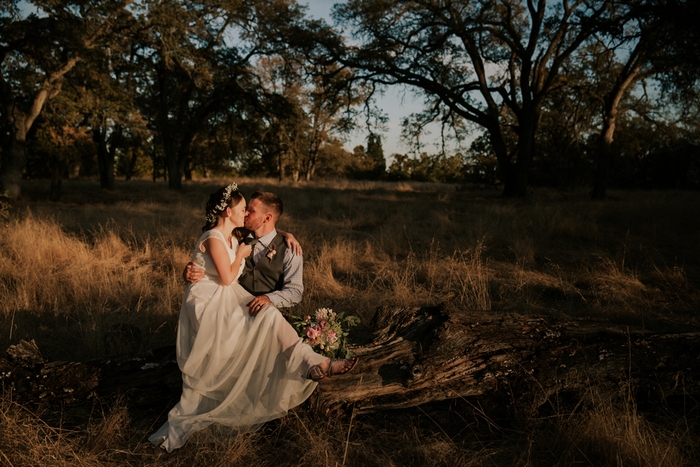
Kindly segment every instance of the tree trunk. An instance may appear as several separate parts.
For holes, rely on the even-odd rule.
[[[590,194],[592,199],[597,200],[602,200],[606,198],[607,194],[607,182],[609,170],[609,166],[612,158],[612,146],[616,124],[617,109],[607,109],[606,114],[604,117],[602,130],[599,139],[599,146],[594,174],[594,185]]]
[[[56,202],[60,200],[62,188],[62,164],[57,158],[53,157],[51,159],[51,165],[52,175],[50,184],[49,199],[52,201]]]
[[[182,190],[182,173],[180,170],[179,165],[176,158],[168,157],[166,152],[166,161],[168,181],[168,185],[169,189],[176,190]]]
[[[637,80],[641,78],[640,72],[645,61],[644,49],[647,41],[640,40],[635,47],[617,78],[613,87],[604,99],[603,106],[603,123],[599,140],[599,148],[596,168],[594,174],[594,185],[590,195],[592,199],[606,199],[608,173],[612,155],[612,146],[620,102],[631,85]]]
[[[487,128],[490,142],[498,163],[499,178],[503,184],[503,196],[511,198],[519,198],[527,196],[527,173],[521,173],[522,168],[517,162],[513,163],[514,155],[510,153],[501,133],[501,130],[497,123]]]
[[[26,162],[25,148],[27,135],[34,122],[41,112],[46,101],[56,96],[60,91],[62,77],[72,69],[81,58],[75,53],[63,63],[61,67],[48,75],[32,100],[30,108],[26,113],[16,106],[16,100],[11,88],[5,81],[4,77],[0,72],[0,98],[5,106],[5,117],[12,127],[11,141],[7,153],[3,150],[2,163],[0,170],[0,190],[7,191],[10,197],[17,198],[21,194],[20,183]]]
[[[125,173],[125,180],[127,181],[131,180],[134,174],[136,163],[138,159],[139,151],[138,147],[131,147],[130,152],[129,162],[126,168]]]
[[[163,132],[163,149],[165,160],[166,175],[168,180],[168,185],[169,189],[178,190],[182,190],[182,180],[184,173],[184,168],[186,160],[186,153],[189,147],[186,143],[184,136],[177,137],[171,132]]]
[[[101,125],[93,129],[93,140],[97,146],[97,156],[100,181],[100,187],[103,189],[114,189],[114,149],[110,150],[107,144],[106,132]]]
[[[309,158],[307,165],[306,163],[305,180],[310,182],[313,178],[315,174],[316,162],[316,156],[314,156]]]
[[[505,197],[512,198],[523,198],[528,196],[528,174],[519,163],[511,163],[504,167],[499,165],[500,170],[503,175],[503,182],[504,186],[502,195]]]
[[[18,198],[21,193],[20,183],[22,178],[22,172],[26,163],[25,146],[26,148],[26,131],[23,136],[19,138],[14,136],[9,146],[9,150],[2,151],[2,163],[0,167],[0,191],[6,191],[10,198]]]
[[[114,189],[114,156],[110,154],[103,163],[104,165],[100,169],[100,185],[102,189],[106,189],[110,190]]]
[[[285,176],[286,164],[286,157],[285,150],[280,149],[277,154],[277,160],[278,180],[283,181]]]
[[[177,155],[177,161],[178,171],[180,175],[180,189],[182,186],[182,180],[185,176],[187,169],[188,163],[190,159],[190,152],[191,144],[194,139],[194,134],[189,134],[191,133],[187,132],[179,139],[179,145]],[[187,180],[191,180],[191,173],[189,179]]]
[[[507,197],[513,197],[522,198],[528,196],[528,181],[535,150],[535,136],[536,130],[540,117],[540,112],[536,111],[537,106],[532,103],[529,107],[524,106],[518,116],[518,121],[517,134],[518,138],[517,147],[517,152],[509,156],[509,165],[507,171],[508,175],[504,181],[504,188],[503,195]]]
[[[477,396],[509,401],[509,408],[519,414],[531,414],[560,395],[581,395],[595,387],[619,391],[621,386],[639,399],[659,401],[700,395],[700,366],[697,361],[700,350],[700,333],[654,334],[642,329],[616,326],[594,321],[561,319],[491,312],[455,312],[448,314],[436,307],[415,308],[381,307],[369,325],[374,331],[373,339],[352,348],[360,363],[351,373],[322,380],[310,399],[310,408],[321,413],[341,412],[352,409],[356,414],[411,407],[430,402]],[[46,362],[35,347],[25,341],[9,348],[7,361],[0,359],[0,378],[6,387],[15,387],[14,397],[26,401],[81,401],[94,391],[103,396],[131,393],[144,405],[168,405],[177,401],[181,388],[181,377],[175,361],[174,345],[139,355],[128,355],[84,363]]]

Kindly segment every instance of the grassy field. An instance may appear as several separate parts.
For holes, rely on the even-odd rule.
[[[379,305],[446,305],[450,309],[572,316],[628,324],[666,332],[700,330],[700,192],[613,192],[606,202],[590,202],[584,192],[535,191],[527,201],[503,200],[496,191],[460,191],[453,185],[333,181],[292,184],[273,180],[237,180],[246,195],[259,188],[279,193],[287,205],[279,226],[296,234],[304,248],[305,299],[292,312],[303,315],[322,306],[360,316],[367,324]],[[619,394],[599,393],[592,386],[586,408],[523,420],[480,406],[480,401],[458,400],[392,413],[327,420],[306,412],[303,406],[257,433],[230,438],[216,444],[197,436],[182,449],[168,456],[145,441],[170,407],[155,408],[152,415],[132,410],[128,398],[88,401],[81,407],[20,406],[6,392],[0,404],[0,466],[96,465],[231,466],[241,465],[372,466],[675,466],[700,464],[696,406],[690,403],[683,409],[660,407],[642,411]],[[47,183],[28,182],[23,196],[0,229],[0,349],[24,339],[34,339],[45,356],[54,360],[84,360],[173,344],[184,286],[180,275],[203,223],[203,206],[209,194],[230,180],[206,180],[186,184],[182,193],[172,193],[164,184],[147,181],[118,182],[115,191],[101,191],[94,180],[66,182],[62,202],[46,202]],[[360,326],[353,337],[364,340],[371,330]],[[130,328],[128,339],[117,331]]]

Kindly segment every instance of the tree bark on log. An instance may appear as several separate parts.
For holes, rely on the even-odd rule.
[[[675,396],[700,395],[700,333],[654,334],[641,329],[612,325],[602,321],[578,320],[487,312],[464,312],[447,314],[436,308],[413,309],[389,307],[379,309],[371,326],[376,331],[373,343],[354,349],[361,362],[353,373],[330,381],[313,395],[312,404],[318,412],[353,406],[356,413],[415,406],[426,402],[477,396],[501,395],[512,404],[517,412],[533,412],[562,392],[580,393],[594,386],[625,387],[639,397],[660,400]]]
[[[532,413],[562,394],[582,394],[593,387],[621,389],[638,398],[665,401],[673,397],[700,396],[700,333],[656,334],[637,328],[613,325],[601,321],[568,319],[493,312],[445,312],[439,308],[381,307],[369,327],[375,330],[371,342],[352,348],[360,360],[353,372],[321,381],[310,399],[310,408],[324,414],[353,410],[355,414],[412,407],[430,402],[478,396],[493,397],[507,402],[512,410],[524,415]],[[0,360],[0,378],[5,389],[12,388],[15,401],[79,402],[94,393],[101,397],[128,393],[132,404],[154,406],[179,398],[181,379],[175,360],[174,346],[154,350],[147,353],[86,362],[47,362],[32,343],[23,342],[8,349],[7,358]]]

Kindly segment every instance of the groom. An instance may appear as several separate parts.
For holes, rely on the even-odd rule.
[[[251,234],[243,241],[253,245],[252,253],[246,260],[244,270],[239,279],[239,284],[256,297],[248,304],[250,316],[254,316],[270,304],[278,308],[289,307],[301,302],[303,290],[303,260],[301,255],[296,254],[286,244],[285,237],[277,232],[276,223],[283,212],[283,201],[274,193],[257,191],[251,195],[244,219],[244,226]],[[196,282],[204,276],[204,271],[194,267],[189,262],[185,271],[185,281]]]

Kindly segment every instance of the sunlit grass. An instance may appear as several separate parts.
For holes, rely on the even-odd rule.
[[[385,305],[445,305],[447,310],[531,313],[608,319],[658,330],[697,330],[700,305],[700,218],[700,193],[613,193],[608,203],[591,203],[583,193],[536,192],[529,201],[507,201],[490,191],[464,192],[451,185],[333,180],[298,183],[243,179],[238,181],[246,195],[259,188],[277,192],[286,202],[280,227],[296,234],[304,248],[304,300],[291,311],[302,316],[322,306],[362,317],[356,338],[364,341],[371,331],[367,326],[377,307]],[[85,402],[92,407],[78,420],[38,408],[19,407],[8,392],[0,403],[0,465],[184,465],[431,466],[558,466],[697,465],[692,421],[680,415],[669,426],[651,422],[633,406],[612,396],[559,411],[549,419],[486,421],[487,414],[457,405],[361,417],[327,419],[299,410],[253,434],[221,438],[201,433],[173,456],[162,453],[145,440],[156,427],[158,413],[144,420],[123,400]],[[93,180],[66,182],[61,203],[46,202],[44,183],[32,182],[0,228],[0,345],[4,348],[23,339],[35,339],[41,351],[51,359],[80,360],[173,345],[184,285],[180,274],[201,231],[203,206],[209,194],[230,180],[210,180],[187,183],[181,193],[170,192],[163,183],[138,180],[118,183],[115,191],[100,191]]]

